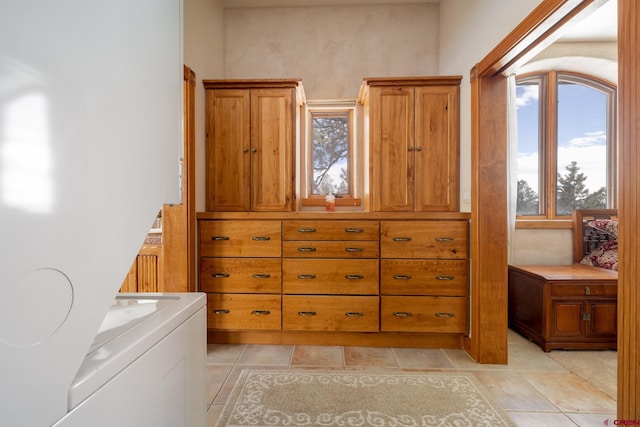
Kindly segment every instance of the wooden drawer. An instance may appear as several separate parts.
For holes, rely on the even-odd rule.
[[[207,327],[211,329],[252,330],[281,330],[281,295],[226,294],[207,294]]]
[[[293,258],[379,258],[379,241],[285,241],[283,244],[283,256]]]
[[[283,239],[286,240],[379,240],[379,223],[375,221],[323,221],[309,220],[311,221],[284,221],[283,226]]]
[[[453,296],[466,296],[468,285],[468,268],[466,260],[416,260],[394,259],[382,259],[380,267],[380,293],[390,295],[430,295]]]
[[[200,291],[206,292],[229,293],[281,293],[281,260],[274,258],[201,258],[200,272],[199,276],[200,282]]]
[[[345,260],[331,259],[283,259],[283,293],[292,294],[346,294],[351,295],[378,294],[378,260],[368,259]]]
[[[432,332],[465,333],[467,329],[467,299],[462,297],[403,296],[382,296],[381,301],[381,331],[390,332]]]
[[[379,297],[375,296],[301,296],[283,295],[283,330],[319,331],[377,332],[379,328]]]
[[[381,236],[380,240],[381,258],[429,258],[452,259],[466,259],[468,255],[468,225],[466,221],[381,221]]]
[[[617,298],[617,284],[589,283],[562,284],[554,283],[551,286],[551,295],[555,297],[606,297]]]
[[[281,257],[281,221],[250,221],[234,220],[222,221],[200,220],[199,228],[200,256],[207,257]]]

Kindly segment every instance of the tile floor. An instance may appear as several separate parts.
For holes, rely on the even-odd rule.
[[[437,371],[463,371],[473,373],[492,393],[494,398],[510,416],[518,426],[532,427],[595,426],[613,425],[616,411],[616,401],[559,365],[535,345],[513,331],[509,331],[509,363],[505,365],[483,365],[475,363],[463,350],[437,349],[340,347],[277,345],[232,345],[210,344],[208,348],[208,426],[214,426],[241,370],[246,368],[265,369],[331,369],[386,370],[398,372]]]

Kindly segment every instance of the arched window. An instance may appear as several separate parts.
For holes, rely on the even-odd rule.
[[[616,86],[595,77],[569,72],[549,71],[544,73],[526,74],[516,78],[518,142],[518,177],[517,216],[530,219],[539,218],[555,219],[570,216],[575,208],[615,208],[616,181],[615,134],[616,112]]]

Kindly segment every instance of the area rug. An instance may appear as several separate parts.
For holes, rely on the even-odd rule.
[[[217,426],[435,426],[515,426],[508,416],[494,403],[482,385],[470,374],[454,373],[398,374],[328,371],[243,370],[221,414]]]

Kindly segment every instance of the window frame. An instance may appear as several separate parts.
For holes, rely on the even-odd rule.
[[[566,70],[550,70],[522,74],[516,77],[516,85],[528,82],[537,82],[539,86],[539,157],[539,173],[538,194],[541,212],[537,215],[517,215],[516,220],[521,228],[530,228],[534,222],[571,221],[571,215],[556,215],[558,160],[557,162],[558,136],[558,83],[565,82],[582,85],[601,92],[607,95],[607,130],[607,158],[606,162],[607,172],[607,208],[615,208],[616,204],[617,181],[616,134],[617,113],[616,109],[617,95],[617,86],[613,83],[595,76]]]
[[[357,105],[355,100],[318,100],[316,101],[308,101],[305,105],[304,130],[304,137],[301,146],[300,177],[301,203],[303,207],[325,207],[325,196],[312,194],[311,184],[313,180],[311,176],[313,172],[312,151],[312,119],[314,114],[332,115],[330,114],[341,115],[348,114],[349,122],[349,184],[350,194],[341,195],[336,198],[335,206],[361,207],[360,193],[359,166],[362,163],[358,161],[360,155],[357,144]]]

